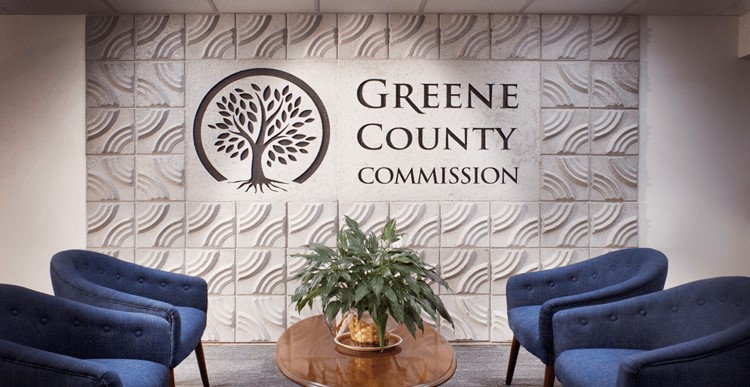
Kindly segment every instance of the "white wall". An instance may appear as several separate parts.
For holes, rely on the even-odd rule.
[[[750,275],[750,61],[737,59],[738,19],[731,17],[647,17],[642,19],[640,105],[640,135],[641,153],[639,170],[640,244],[662,250],[671,259],[667,287],[702,278],[726,275]]]
[[[51,17],[27,16],[0,16],[0,282],[16,284],[47,292],[51,291],[49,276],[49,259],[54,252],[68,248],[84,248],[86,240],[85,95],[84,16]]]

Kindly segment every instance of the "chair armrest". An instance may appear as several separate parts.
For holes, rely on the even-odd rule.
[[[729,386],[750,385],[750,369],[747,365],[747,360],[750,356],[750,319],[713,334],[677,344],[630,356],[622,362],[618,371],[617,386],[636,386],[693,385]]]
[[[122,383],[118,375],[108,371],[104,365],[30,347],[25,346],[12,342],[0,339],[0,371],[3,386],[56,385],[96,385],[112,387],[121,387]]]

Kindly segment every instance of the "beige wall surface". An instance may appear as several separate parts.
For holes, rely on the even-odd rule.
[[[750,62],[737,58],[737,17],[647,17],[642,19],[641,38],[640,126],[641,152],[639,171],[640,245],[661,249],[670,259],[667,287],[706,277],[732,275],[750,275],[750,138]]]
[[[46,292],[52,292],[49,277],[49,259],[54,252],[64,249],[85,247],[86,236],[85,199],[85,96],[84,17],[0,16],[0,282],[20,285]]]

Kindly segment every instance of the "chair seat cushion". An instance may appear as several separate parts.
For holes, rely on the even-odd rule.
[[[539,334],[539,317],[541,305],[533,305],[514,308],[508,311],[508,319],[509,325],[516,339],[523,347],[547,365],[549,362],[549,354],[543,349]]]
[[[183,360],[197,347],[201,340],[201,338],[206,326],[206,313],[198,309],[187,307],[176,307],[180,315],[181,326],[180,345],[173,361],[173,368]]]
[[[577,349],[564,351],[560,353],[555,362],[555,371],[557,379],[566,387],[594,386],[615,386],[617,379],[619,366],[624,358],[645,351],[630,349],[603,349],[596,348],[592,349]]]
[[[104,365],[118,375],[124,387],[162,387],[168,385],[169,379],[169,369],[165,366],[161,364],[148,361],[131,359],[87,359],[87,360]]]

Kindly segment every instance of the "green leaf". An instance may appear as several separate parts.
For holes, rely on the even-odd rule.
[[[361,283],[357,288],[354,297],[354,301],[355,303],[360,301],[361,300],[370,293],[370,288],[367,283]]]
[[[395,219],[390,219],[384,227],[381,238],[384,241],[391,243],[397,242],[399,238],[396,232],[396,223]]]

